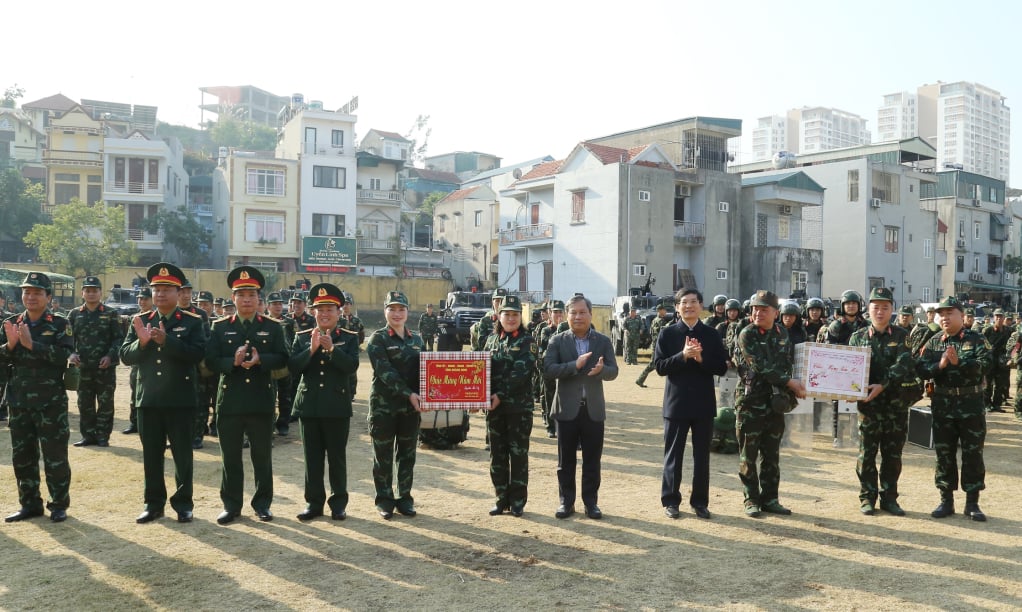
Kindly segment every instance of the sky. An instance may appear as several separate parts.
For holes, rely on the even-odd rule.
[[[202,86],[252,85],[282,96],[298,92],[335,110],[358,95],[357,137],[373,128],[406,134],[418,115],[429,115],[428,154],[475,150],[501,156],[505,166],[548,155],[562,159],[582,140],[697,115],[742,119],[743,138],[738,161],[752,162],[751,134],[757,118],[804,106],[833,107],[861,115],[876,136],[876,115],[883,95],[937,82],[974,81],[1001,92],[1010,108],[1022,108],[1022,48],[1009,29],[1022,23],[1022,3],[979,0],[969,2],[898,0],[752,2],[744,0],[716,1],[577,2],[573,0],[461,1],[355,3],[318,0],[289,3],[200,2],[193,0],[152,4],[115,0],[86,3],[57,0],[48,4],[44,17],[4,31],[7,60],[0,72],[0,87],[24,87],[23,103],[59,93],[78,101],[83,98],[157,106],[160,121],[198,127]],[[1011,176],[1014,186],[1022,186],[1022,129],[1012,130]]]

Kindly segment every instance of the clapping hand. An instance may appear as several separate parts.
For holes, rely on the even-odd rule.
[[[143,324],[141,317],[134,317],[132,320],[132,326],[139,340],[140,346],[143,347],[147,345],[151,338],[151,327]]]
[[[686,338],[685,346],[682,352],[682,356],[686,359],[691,359],[699,363],[702,363],[702,347],[700,342],[695,338]]]
[[[588,374],[588,376],[595,376],[599,375],[602,371],[604,367],[604,357],[601,356],[598,361],[596,365],[592,368]]]
[[[7,339],[7,344],[8,350],[13,350],[19,342],[19,328],[11,319],[3,322],[4,329]]]

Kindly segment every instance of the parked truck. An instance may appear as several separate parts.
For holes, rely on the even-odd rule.
[[[455,291],[447,294],[444,306],[438,316],[438,323],[439,333],[437,341],[437,350],[446,351],[461,351],[463,346],[470,343],[471,326],[482,318],[489,310],[491,306],[491,294],[484,292]]]

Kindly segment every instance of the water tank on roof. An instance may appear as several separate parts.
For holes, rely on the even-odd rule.
[[[294,93],[291,97],[291,107],[297,109],[303,107],[304,103],[304,95],[301,93]]]
[[[220,146],[218,149],[218,158],[223,159],[227,157],[228,157],[228,147],[224,146]]]
[[[773,165],[774,169],[782,169],[795,167],[796,162],[796,154],[786,151],[778,151],[773,158]]]
[[[323,102],[319,100],[311,100],[308,105],[308,108],[314,110],[323,110]]]

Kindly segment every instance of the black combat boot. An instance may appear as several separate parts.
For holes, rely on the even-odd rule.
[[[932,518],[943,518],[955,514],[953,492],[949,491],[941,491],[941,502],[931,513]]]
[[[965,515],[971,517],[973,521],[981,522],[986,522],[986,517],[978,505],[979,491],[967,492],[967,498],[964,511]]]

